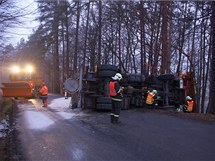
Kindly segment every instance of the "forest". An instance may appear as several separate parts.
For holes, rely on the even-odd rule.
[[[49,83],[51,92],[59,93],[65,80],[70,77],[76,77],[83,66],[88,66],[91,71],[102,64],[111,64],[116,65],[126,73],[139,73],[146,76],[171,73],[177,76],[187,73],[192,72],[194,76],[195,88],[195,101],[197,109],[195,112],[204,113],[215,113],[215,41],[215,30],[215,2],[211,1],[144,1],[140,0],[128,1],[122,1],[106,0],[102,1],[90,0],[34,0],[37,3],[39,16],[34,18],[39,22],[39,27],[27,38],[29,40],[21,39],[17,46],[3,43],[7,36],[6,28],[12,28],[14,24],[21,23],[18,19],[24,15],[24,11],[16,10],[13,5],[11,0],[0,0],[0,64],[6,59],[13,59],[19,62],[24,61],[30,61],[37,66],[38,70],[42,73],[45,81]]]

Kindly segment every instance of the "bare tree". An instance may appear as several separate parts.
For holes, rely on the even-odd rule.
[[[54,35],[54,47],[53,51],[54,57],[53,55],[54,69],[53,67],[54,71],[54,77],[53,84],[54,84],[53,88],[54,92],[59,93],[60,93],[60,77],[59,60],[59,36],[58,38],[59,34],[59,7],[58,9],[59,5],[59,1],[58,0],[55,2],[54,15],[54,21],[53,25]]]
[[[168,47],[167,42],[168,33],[167,32],[167,27],[168,23],[167,20],[168,22],[167,17],[167,1],[163,1],[161,2],[162,4],[162,59],[161,70],[162,68],[161,72],[164,73],[169,73],[169,69],[170,65],[168,63],[168,57],[169,59],[168,53],[169,55],[167,48]]]
[[[144,2],[142,1],[141,0],[139,5],[140,13],[140,46],[141,62],[141,74],[146,75],[147,75],[146,70],[146,52],[145,37],[146,33],[145,35],[145,22],[146,10],[144,8]]]
[[[26,7],[22,8],[18,7],[16,4],[17,1],[15,0],[1,0],[0,3],[0,42],[5,43],[5,39],[6,41],[9,37],[10,38],[7,34],[14,34],[18,35],[18,33],[14,32],[12,32],[8,31],[8,29],[16,27],[22,24],[24,24],[23,23],[20,18],[25,16],[29,14],[29,12],[27,12]]]
[[[99,32],[98,35],[98,57],[97,64],[100,65],[101,63],[101,56],[102,52],[101,54],[102,49],[101,51],[102,45],[101,47],[102,35],[102,1],[99,1],[99,20],[98,24],[99,22],[98,27]]]
[[[212,57],[211,61],[210,76],[210,92],[209,97],[210,95],[209,100],[209,106],[207,110],[207,113],[211,113],[215,114],[215,73],[214,75],[215,67],[215,29],[214,31],[215,27],[215,3],[213,0],[212,5],[212,12],[211,19],[212,33],[211,31],[212,37]]]
[[[87,46],[88,34],[89,22],[90,8],[91,3],[90,1],[87,5],[87,13],[86,22],[85,31],[84,44],[83,55],[84,53],[83,58],[83,65],[85,66],[86,65],[85,61],[86,63],[86,58]]]
[[[77,65],[78,53],[78,47],[79,33],[79,29],[80,15],[81,8],[80,7],[80,1],[75,2],[77,3],[77,11],[76,26],[75,41],[74,51],[74,55],[73,70],[75,74],[77,71],[77,67],[78,63]]]

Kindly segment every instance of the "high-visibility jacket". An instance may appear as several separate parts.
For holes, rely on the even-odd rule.
[[[116,81],[112,82],[110,82],[109,85],[109,96],[111,96],[112,97],[117,95],[117,93],[115,87]]]
[[[152,93],[148,93],[146,101],[147,102],[145,103],[150,105],[154,103],[154,98],[152,98],[156,95]]]
[[[192,111],[193,109],[194,101],[187,101],[187,111]]]
[[[116,81],[111,81],[109,84],[109,96],[113,99],[111,100],[118,101],[122,101],[123,96],[122,95],[122,88],[121,88],[119,83]]]
[[[40,90],[40,94],[43,95],[47,95],[48,93],[48,89],[46,85],[42,86],[42,88]]]

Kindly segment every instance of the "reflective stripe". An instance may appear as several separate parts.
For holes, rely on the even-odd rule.
[[[119,117],[119,115],[114,115],[114,117]]]
[[[122,99],[112,98],[112,100],[117,101],[122,101]]]
[[[123,90],[121,87],[120,88],[117,92],[117,93],[121,93]]]
[[[114,113],[109,114],[114,116]]]

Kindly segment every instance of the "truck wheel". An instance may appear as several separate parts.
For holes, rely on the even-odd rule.
[[[112,103],[111,98],[107,97],[98,97],[96,103],[97,101],[96,105],[96,109],[101,110],[111,110],[112,108]]]
[[[125,110],[130,109],[130,97],[124,97],[123,100],[123,105],[122,109]]]
[[[173,80],[175,78],[173,74],[163,74],[158,76],[158,80],[164,81]]]
[[[112,103],[112,101],[110,97],[98,97],[97,99],[97,103],[110,104]]]
[[[107,70],[99,70],[98,73],[98,77],[101,78],[109,77],[110,78],[114,76],[115,76],[116,72],[117,71]]]
[[[145,77],[141,75],[136,74],[132,74],[128,76],[128,81],[132,83],[132,82],[135,83],[141,83],[145,81]]]
[[[152,84],[156,84],[156,82],[157,78],[153,75],[148,76],[145,80],[145,84],[151,85]]]
[[[97,69],[100,71],[106,70],[115,71],[117,72],[118,71],[118,67],[113,65],[105,64],[103,65],[102,65]]]

